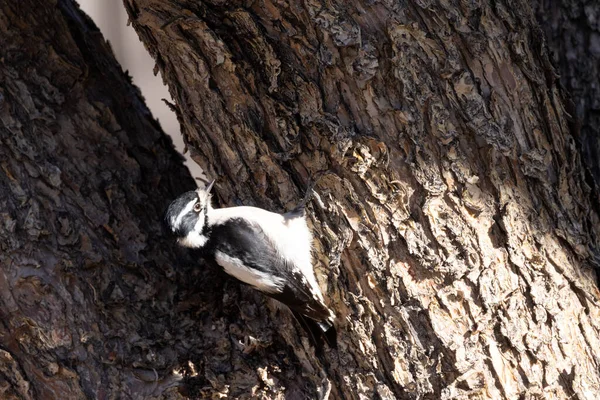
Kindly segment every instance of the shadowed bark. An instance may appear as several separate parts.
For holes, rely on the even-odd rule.
[[[600,3],[593,0],[564,0],[558,1],[538,0],[533,3],[537,17],[546,35],[549,47],[552,52],[552,60],[560,75],[560,81],[572,98],[575,107],[571,112],[579,121],[580,132],[578,138],[582,147],[582,154],[594,177],[596,183],[600,183]]]
[[[121,70],[96,27],[69,1],[50,2],[32,1],[0,2],[0,399],[150,398],[150,394],[178,397],[172,369],[185,364],[189,348],[199,345],[195,332],[207,329],[200,317],[182,309],[181,296],[201,274],[191,273],[184,277],[174,271],[176,253],[170,240],[164,239],[159,220],[171,197],[195,185],[170,141],[150,115],[137,89]],[[201,294],[207,308],[221,299]]]

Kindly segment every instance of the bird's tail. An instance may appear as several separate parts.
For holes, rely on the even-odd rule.
[[[332,322],[328,320],[316,321],[299,313],[299,312],[292,310],[293,315],[302,327],[307,333],[311,339],[317,351],[321,352],[323,348],[323,342],[327,343],[330,348],[337,348],[337,332]]]

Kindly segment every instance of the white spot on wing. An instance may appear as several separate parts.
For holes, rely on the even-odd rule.
[[[218,251],[215,254],[215,260],[225,271],[225,272],[241,281],[254,287],[261,291],[268,293],[274,293],[280,291],[284,284],[283,279],[262,272],[248,267],[239,259],[227,255]]]

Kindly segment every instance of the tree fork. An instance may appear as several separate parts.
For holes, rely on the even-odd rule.
[[[223,355],[242,354],[236,335],[243,336],[249,329],[237,329],[241,319],[253,314],[260,323],[263,312],[253,310],[252,302],[230,290],[224,299],[221,287],[229,282],[215,269],[203,268],[162,233],[161,220],[166,206],[178,194],[195,186],[171,142],[151,116],[138,91],[116,63],[110,48],[92,22],[69,0],[54,2],[28,0],[0,3],[0,393],[1,399],[26,399],[181,398],[176,370],[202,368],[202,355],[224,370]],[[201,387],[208,385],[212,369],[202,374]],[[238,371],[251,368],[236,360]],[[201,284],[206,281],[218,289],[210,290]],[[222,342],[229,343],[224,353]]]
[[[525,1],[497,1],[492,5],[419,2],[396,3],[378,2],[206,2],[125,0],[132,22],[169,85],[189,148],[210,177],[219,177],[218,196],[223,204],[245,203],[280,211],[294,207],[311,175],[330,170],[318,183],[309,208],[315,235],[315,268],[321,285],[338,317],[338,351],[327,351],[320,360],[288,312],[273,307],[264,297],[224,276],[218,269],[175,247],[159,228],[163,209],[173,197],[194,185],[175,152],[114,60],[99,33],[71,1],[28,1],[0,3],[0,194],[0,316],[0,392],[4,398],[167,398],[228,396],[232,398],[315,398],[331,390],[330,398],[599,398],[598,291],[594,283],[598,256],[598,218],[555,82],[529,6]],[[185,373],[183,384],[173,370]]]

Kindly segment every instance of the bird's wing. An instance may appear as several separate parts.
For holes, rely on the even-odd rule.
[[[214,252],[216,260],[225,270],[229,274],[272,297],[298,312],[317,321],[332,321],[333,315],[324,303],[313,294],[314,290],[299,268],[295,266],[280,256],[271,241],[259,226],[238,218],[232,218],[212,227],[209,244]]]
[[[292,277],[286,279],[284,289],[278,292],[268,295],[285,304],[293,310],[298,312],[317,321],[333,321],[333,314],[325,304],[318,298],[312,295],[311,289],[305,278],[298,272],[289,271]]]

